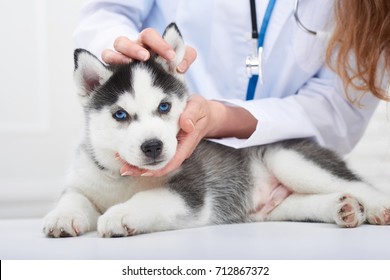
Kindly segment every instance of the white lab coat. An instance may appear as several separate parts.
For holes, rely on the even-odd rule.
[[[200,94],[209,99],[215,99],[246,108],[258,119],[257,129],[249,139],[222,139],[217,142],[238,148],[264,144],[291,138],[312,138],[323,145],[344,154],[352,149],[361,136],[378,102],[376,98],[368,95],[362,100],[363,108],[351,105],[345,97],[343,85],[339,78],[324,65],[324,55],[326,42],[299,29],[293,17],[293,0],[277,0],[265,37],[263,57],[263,84],[258,83],[253,101],[245,101],[248,82],[245,66],[245,57],[252,53],[253,45],[251,39],[251,23],[249,1],[203,0],[112,0],[110,1],[91,1],[82,9],[80,22],[74,34],[76,47],[86,48],[100,57],[103,49],[112,47],[115,38],[122,35],[133,39],[137,38],[139,31],[147,27],[152,27],[161,32],[169,22],[175,21],[180,29],[186,43],[196,48],[199,56],[186,75],[187,81],[191,92]],[[299,11],[301,21],[309,28],[318,31],[331,30],[332,0],[302,0]],[[257,1],[257,10],[258,26],[260,28],[268,1]]]

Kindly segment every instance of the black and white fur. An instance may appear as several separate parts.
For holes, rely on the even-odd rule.
[[[169,63],[155,55],[147,62],[133,62],[127,65],[105,66],[95,56],[81,49],[75,51],[75,79],[86,118],[85,138],[80,146],[64,192],[55,208],[44,219],[44,233],[50,237],[60,237],[77,236],[96,229],[101,237],[119,237],[142,233],[216,224],[262,221],[314,221],[334,223],[342,227],[355,227],[365,222],[373,224],[390,224],[390,197],[381,193],[355,175],[337,155],[308,140],[290,140],[262,146],[237,150],[207,141],[201,142],[191,157],[185,161],[180,169],[162,177],[140,177],[122,176],[119,172],[122,162],[115,158],[119,156],[129,164],[146,169],[157,169],[163,167],[173,156],[177,148],[178,119],[186,105],[187,91],[182,74],[176,72],[175,67],[183,57],[184,45],[181,35],[175,24],[170,24],[164,34],[165,40],[174,47],[177,54],[176,61]],[[291,194],[277,204],[271,212],[261,213],[261,206],[265,204],[266,192],[278,185],[284,186]]]

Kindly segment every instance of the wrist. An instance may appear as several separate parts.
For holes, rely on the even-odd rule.
[[[223,103],[217,101],[209,100],[208,102],[210,113],[210,125],[206,137],[213,138],[235,137],[242,139],[246,139],[250,137],[256,129],[257,123],[257,119],[248,111],[242,107],[234,106],[227,105]]]
[[[226,114],[227,114],[226,110],[225,105],[220,102],[211,100],[208,100],[208,106],[210,114],[210,118],[208,131],[207,132],[206,137],[211,138],[221,138],[223,133],[222,129],[221,128],[226,121]]]

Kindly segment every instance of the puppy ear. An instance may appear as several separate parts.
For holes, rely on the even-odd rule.
[[[176,69],[177,67],[182,61],[184,57],[185,51],[185,46],[184,41],[180,32],[176,24],[174,23],[170,23],[166,28],[162,36],[173,49],[175,51],[176,55],[175,59],[172,61],[167,61],[163,58],[161,57],[157,57],[156,61],[162,65],[166,71],[167,71],[173,74],[179,74]]]
[[[91,94],[96,89],[107,81],[111,76],[113,74],[111,70],[101,62],[98,58],[88,51],[83,49],[76,49],[74,52],[74,63],[75,67],[74,72],[74,79],[76,84],[78,88],[79,94],[82,99],[88,98]]]

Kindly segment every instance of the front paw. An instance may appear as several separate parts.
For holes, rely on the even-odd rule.
[[[126,210],[124,204],[111,207],[104,215],[102,215],[98,220],[97,228],[99,237],[120,237],[131,236],[140,233],[134,227],[134,220],[128,210]]]
[[[63,237],[73,237],[78,236],[88,231],[93,230],[90,222],[87,216],[80,212],[69,210],[60,209],[56,209],[47,214],[44,220],[43,233],[48,237],[56,238]]]

